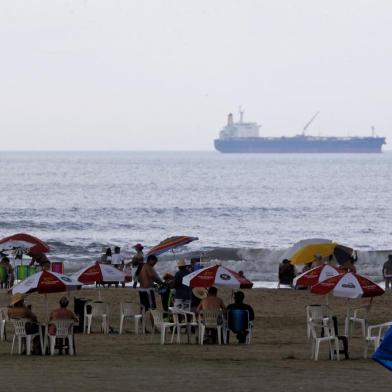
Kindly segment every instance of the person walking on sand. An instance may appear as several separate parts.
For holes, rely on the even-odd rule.
[[[295,269],[294,265],[292,265],[288,259],[284,259],[280,265],[279,266],[279,270],[278,275],[279,273],[279,278],[278,289],[282,283],[284,285],[288,285],[292,286],[295,275]]]
[[[383,277],[385,281],[385,288],[388,289],[392,289],[392,255],[388,255],[388,259],[387,260],[384,264],[382,269]]]

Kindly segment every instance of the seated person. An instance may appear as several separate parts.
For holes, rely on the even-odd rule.
[[[76,323],[78,320],[77,316],[70,310],[67,307],[69,303],[68,299],[64,296],[59,300],[60,307],[58,308],[53,310],[50,315],[50,319],[51,321],[58,320],[74,320]],[[56,334],[56,328],[55,324],[49,324],[48,331],[48,333],[52,336]]]
[[[24,300],[25,296],[20,293],[15,293],[11,298],[10,304],[8,310],[8,317],[11,319],[27,319],[31,321],[30,323],[26,323],[26,333],[30,335],[31,334],[35,334],[39,332],[38,320],[35,314],[31,310],[31,308],[25,305]],[[33,347],[32,354],[40,354],[40,340],[38,335],[33,340]]]
[[[203,299],[201,301],[196,310],[197,314],[204,310],[226,310],[226,308],[222,300],[222,299],[217,296],[218,291],[216,287],[212,286],[208,290],[207,296]]]
[[[254,319],[254,313],[253,309],[250,305],[246,304],[244,304],[244,294],[242,291],[238,291],[234,293],[234,303],[229,305],[228,305],[227,309],[228,311],[233,310],[243,310],[248,311],[249,315],[249,321],[253,321]],[[245,343],[246,341],[246,336],[248,335],[249,331],[245,329],[246,330],[240,331],[242,332],[237,332],[237,338],[239,343]]]
[[[201,300],[196,310],[196,314],[200,314],[201,311],[208,310],[225,311],[226,308],[221,298],[217,296],[218,291],[216,287],[212,286],[208,290],[207,296]],[[216,343],[217,339],[217,329],[208,328],[206,329],[207,335],[206,343]],[[223,319],[217,321],[218,324],[223,324]]]

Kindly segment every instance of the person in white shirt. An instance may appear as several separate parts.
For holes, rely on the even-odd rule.
[[[117,246],[114,249],[114,253],[112,256],[111,260],[111,264],[117,268],[118,269],[123,270],[124,268],[124,260],[125,260],[122,254],[121,253],[121,248]]]

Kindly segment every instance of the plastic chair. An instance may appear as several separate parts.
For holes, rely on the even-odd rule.
[[[381,342],[383,337],[385,333],[392,324],[392,321],[388,322],[376,325],[368,326],[364,344],[364,358],[367,359],[368,355],[368,350],[369,344],[373,344],[374,351],[376,351]]]
[[[8,309],[6,308],[0,308],[0,340],[2,341],[6,340],[6,324],[9,320],[8,315]]]
[[[250,344],[252,332],[252,324],[249,319],[249,314],[248,310],[234,309],[227,312],[227,337],[229,337],[230,331],[236,334],[241,333],[247,332],[246,337],[246,341],[245,339],[246,344]]]
[[[359,324],[361,328],[362,336],[366,337],[368,325],[368,316],[371,309],[371,304],[366,304],[368,305],[363,305],[358,307],[349,309],[349,313],[345,320],[345,334],[348,338],[352,335],[354,324]]]
[[[308,339],[311,337],[311,323],[313,322],[317,323],[313,326],[317,329],[323,329],[323,321],[327,320],[328,321],[331,317],[331,311],[328,305],[314,304],[316,305],[310,305],[306,306],[307,335]]]
[[[31,344],[34,337],[39,336],[40,338],[41,353],[44,355],[44,349],[42,336],[41,331],[33,334],[26,334],[26,324],[31,322],[31,320],[21,318],[23,319],[11,319],[15,330],[11,348],[11,356],[13,353],[15,341],[18,338],[18,354],[21,354],[22,350],[22,338],[26,339],[26,354],[29,355],[31,354]]]
[[[93,319],[101,319],[101,329],[105,334],[109,334],[109,305],[105,303],[100,301],[94,302],[87,302],[85,305],[85,313],[84,318],[85,316],[84,325],[87,331],[87,335],[91,333],[91,326]],[[89,313],[87,312],[89,307],[91,307],[91,312]]]
[[[334,359],[336,353],[337,360],[340,360],[339,351],[339,343],[338,339],[335,335],[334,327],[330,319],[323,319],[321,326],[324,332],[324,336],[319,337],[317,329],[320,327],[320,323],[316,321],[312,321],[307,324],[310,330],[312,340],[311,355],[311,359],[318,360],[320,345],[323,342],[328,342],[329,346],[330,358]],[[333,349],[333,342],[335,347]]]
[[[120,321],[119,334],[122,334],[124,321],[129,320],[134,320],[134,329],[137,336],[139,332],[139,320],[142,331],[142,333],[145,334],[145,316],[144,318],[145,313],[144,306],[137,303],[131,302],[126,302],[124,303],[120,303]]]
[[[213,329],[217,329],[218,340],[218,344],[222,343],[221,337],[223,332],[224,343],[226,343],[226,334],[224,322],[223,313],[221,310],[204,310],[200,312],[199,325],[199,342],[202,346],[203,342],[206,328]]]
[[[166,331],[173,327],[175,327],[176,324],[173,322],[168,322],[163,319],[163,312],[157,309],[151,309],[150,312],[153,318],[153,322],[152,335],[153,337],[156,330],[160,331],[161,335],[161,344],[165,344]]]
[[[73,330],[74,320],[54,320],[49,323],[54,324],[56,328],[56,335],[48,335],[49,339],[50,347],[50,355],[54,355],[55,346],[56,342],[56,339],[63,339],[63,347],[66,339],[68,339],[68,343],[69,355],[74,355],[74,347]]]

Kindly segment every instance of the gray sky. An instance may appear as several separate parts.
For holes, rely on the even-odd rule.
[[[262,123],[261,133],[270,136],[299,134],[310,117],[319,109],[322,113],[309,129],[309,133],[327,135],[368,135],[372,124],[379,135],[389,137],[392,146],[392,0],[295,0],[237,0],[153,0],[147,1],[117,0],[0,0],[0,46],[2,50],[0,70],[0,126],[2,138],[1,149],[53,149],[208,150],[226,120],[227,113],[232,111],[237,115],[238,105],[245,107],[245,120]]]

